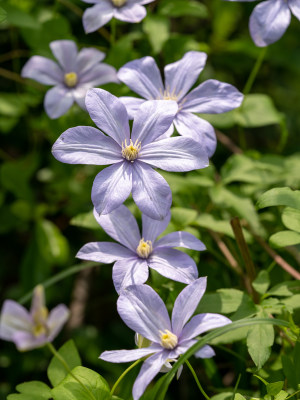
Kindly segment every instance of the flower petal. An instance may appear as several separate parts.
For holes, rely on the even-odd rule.
[[[142,143],[142,147],[152,142],[167,131],[170,127],[173,121],[178,110],[178,106],[176,102],[173,101],[157,100],[143,102],[136,114],[134,119],[131,137],[133,142],[137,140]]]
[[[121,162],[106,168],[97,175],[94,181],[92,189],[92,201],[98,214],[108,214],[118,207],[126,200],[130,193],[132,188],[132,166],[130,162]]]
[[[178,232],[173,232],[164,236],[155,243],[155,248],[160,247],[180,247],[201,251],[206,250],[206,248],[204,244],[198,239],[193,235],[187,232],[181,231],[176,231]]]
[[[194,340],[188,340],[186,341],[182,341],[184,342],[180,343],[170,352],[169,357],[175,359],[182,354],[183,354],[198,341]]]
[[[142,5],[133,3],[133,4],[128,3],[128,4],[114,10],[114,17],[119,20],[126,22],[133,23],[137,23],[141,21],[146,15],[146,9]]]
[[[194,282],[189,285],[181,291],[176,300],[174,304],[172,315],[172,328],[174,333],[179,337],[183,328],[185,324],[189,319],[192,315],[206,290],[207,278],[205,277],[201,277]]]
[[[167,227],[170,221],[171,217],[171,213],[169,211],[166,216],[166,217],[159,221],[160,220],[155,220],[151,218],[144,214],[142,214],[142,235],[145,240],[150,240],[154,245],[154,243],[156,239]]]
[[[190,51],[185,54],[182,59],[174,63],[167,65],[164,70],[165,78],[165,85],[167,92],[171,94],[175,94],[179,99],[182,99],[188,91],[194,84],[198,78],[206,63],[207,57],[206,53],[195,51]]]
[[[92,119],[98,127],[117,142],[121,147],[126,138],[129,144],[130,137],[128,117],[126,109],[119,99],[103,89],[90,89],[86,96],[86,106]]]
[[[85,74],[89,69],[93,67],[100,62],[106,57],[105,53],[98,50],[94,48],[82,48],[79,53],[78,53],[76,62],[78,74],[79,74],[79,78]]]
[[[16,302],[11,300],[6,300],[3,305],[2,308],[0,322],[0,338],[9,341],[13,341],[13,335],[17,332],[22,331],[26,331],[30,332],[32,328],[32,321],[29,312],[22,306]]]
[[[44,106],[47,113],[50,118],[54,119],[58,118],[67,112],[72,105],[74,101],[72,94],[72,91],[65,87],[61,86],[56,86],[48,90],[44,99]]]
[[[64,304],[60,304],[52,310],[51,311],[47,320],[47,325],[49,329],[49,331],[48,340],[51,341],[56,337],[68,319],[70,315],[70,311],[69,310]]]
[[[141,237],[138,225],[134,217],[128,208],[122,205],[108,214],[99,216],[97,212],[94,209],[94,214],[95,218],[100,225],[105,231],[111,237],[133,251],[135,253]]]
[[[114,264],[113,271],[113,282],[116,290],[118,294],[127,287],[131,285],[136,285],[145,283],[147,281],[149,274],[149,269],[147,263],[145,259],[141,259],[136,256],[135,257],[118,261]]]
[[[117,73],[115,68],[107,64],[103,63],[92,66],[90,69],[80,76],[80,84],[84,83],[88,83],[89,84],[91,88],[97,86],[112,82],[116,83],[120,83],[117,77]]]
[[[214,352],[213,348],[208,345],[205,345],[193,355],[197,358],[204,358],[202,359],[210,358],[214,356],[215,356],[215,352]]]
[[[260,47],[265,47],[275,42],[281,38],[289,25],[291,20],[291,14],[287,2],[280,0],[267,0],[269,1],[264,1],[255,7],[250,17],[249,25],[251,36],[256,45]]]
[[[173,137],[154,142],[142,147],[139,156],[140,160],[155,167],[168,171],[181,172],[189,171],[204,168],[209,165],[209,161],[206,152],[203,148],[203,144],[198,143],[193,139],[186,137]]]
[[[123,96],[125,97],[120,97],[119,100],[125,105],[128,115],[129,119],[134,119],[136,114],[140,107],[145,101],[144,99],[137,98],[133,97],[129,97]]]
[[[130,350],[124,350],[106,351],[102,353],[99,357],[101,359],[108,362],[119,363],[127,362],[131,362],[137,360],[155,352],[151,347],[147,347],[149,348],[134,349]]]
[[[55,85],[63,82],[64,76],[63,72],[57,63],[47,58],[39,56],[32,56],[27,62],[24,66],[20,75],[24,78],[30,78],[36,81],[46,85]]]
[[[76,258],[98,262],[108,264],[115,262],[115,261],[124,259],[126,260],[134,256],[134,253],[128,249],[116,243],[110,242],[91,242],[84,245],[79,251],[76,255]]]
[[[155,249],[149,258],[149,267],[155,270],[164,276],[172,280],[188,284],[194,281],[198,276],[198,272],[197,267],[195,263],[191,257],[184,253],[180,251],[174,249],[168,248],[159,248]]]
[[[19,331],[13,334],[13,341],[16,345],[19,351],[26,351],[41,347],[42,346],[49,341],[46,335],[42,335],[37,337],[32,334],[33,333],[23,331]]]
[[[71,40],[58,40],[50,42],[50,46],[52,52],[64,71],[64,73],[73,72],[77,72],[76,67],[78,65],[76,64],[78,51],[77,46],[75,42]]]
[[[79,127],[70,128],[61,135],[54,144],[52,150],[54,157],[61,162],[72,164],[81,164],[104,165],[117,163],[123,160],[120,146],[112,139],[106,136],[99,130],[95,128],[87,126],[77,126]]]
[[[153,100],[162,98],[164,90],[160,72],[156,64],[155,60],[151,57],[147,56],[140,59],[129,62],[120,69],[118,73],[118,78],[123,82],[133,91],[138,94],[142,97],[149,100],[151,99]]]
[[[132,189],[132,195],[135,202],[142,212],[152,218],[158,220],[162,220],[167,214],[171,206],[172,200],[172,195],[170,187],[162,176],[151,168],[149,165],[140,162],[136,160],[132,165],[133,176]]]
[[[294,16],[299,20],[300,20],[300,6],[299,1],[295,0],[288,0],[288,4]]]
[[[110,1],[102,0],[101,2],[85,10],[83,17],[83,24],[85,32],[88,33],[93,32],[105,25],[109,21],[113,18],[113,13],[114,9]]]
[[[117,302],[118,313],[128,327],[129,327],[134,331],[153,342],[160,343],[160,331],[164,331],[166,329],[170,330],[171,328],[170,319],[165,304],[159,296],[150,286],[144,285],[132,285],[123,290]]]

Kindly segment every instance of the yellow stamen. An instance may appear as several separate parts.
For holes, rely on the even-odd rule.
[[[78,77],[76,73],[74,72],[69,72],[64,75],[64,80],[65,84],[69,87],[75,87],[78,81]]]
[[[139,257],[147,259],[152,252],[153,251],[152,242],[148,240],[149,241],[144,241],[144,238],[142,238],[139,243],[138,247],[137,247],[136,251]]]
[[[178,342],[178,339],[176,335],[169,331],[166,328],[164,332],[160,331],[160,334],[161,344],[164,348],[169,349],[173,349],[177,346]]]
[[[138,140],[133,144],[132,140],[130,138],[130,143],[131,144],[127,145],[127,144],[126,138],[124,144],[122,142],[122,156],[129,161],[133,162],[138,156],[138,154],[141,149],[141,142],[138,142]]]
[[[121,7],[128,1],[126,0],[112,0],[113,5],[117,7]]]

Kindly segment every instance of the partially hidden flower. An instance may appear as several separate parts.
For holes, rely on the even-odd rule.
[[[86,33],[89,33],[95,31],[103,26],[107,23],[113,18],[126,22],[133,23],[137,23],[141,21],[146,15],[146,10],[143,5],[153,2],[155,0],[82,0],[85,2],[95,4],[86,10],[83,15],[83,25]]]
[[[30,78],[45,85],[55,85],[46,94],[44,101],[44,105],[46,112],[50,118],[55,119],[65,114],[75,101],[82,109],[86,110],[85,105],[85,96],[88,89],[111,82],[118,82],[115,68],[107,64],[101,62],[105,57],[104,53],[94,48],[82,48],[79,53],[75,42],[70,40],[58,40],[50,43],[50,47],[58,63],[50,59],[40,56],[34,56],[30,58],[24,66],[21,73],[22,77]]]
[[[250,17],[249,24],[249,28],[251,36],[257,47],[265,47],[279,40],[283,35],[287,29],[291,21],[291,13],[300,21],[300,4],[299,0],[268,0],[260,3],[255,7]],[[224,0],[227,1],[239,1],[246,2],[257,1],[255,0]]]
[[[130,116],[132,119],[138,108],[145,100],[155,99],[168,100],[172,100],[178,102],[178,112],[174,120],[174,124],[179,134],[184,136],[191,137],[200,142],[205,148],[210,158],[216,150],[216,137],[214,129],[211,124],[198,116],[194,113],[203,113],[208,114],[223,113],[234,109],[240,106],[243,100],[243,95],[232,85],[211,79],[204,82],[188,93],[197,80],[206,63],[207,56],[204,52],[192,51],[186,53],[182,59],[174,63],[165,66],[164,71],[165,83],[163,84],[162,77],[154,59],[148,56],[126,63],[118,72],[118,77],[123,82],[133,91],[140,95],[143,99],[131,97],[122,97],[120,98],[125,105]],[[173,134],[173,124],[169,131],[169,136]]]
[[[198,278],[198,272],[196,264],[189,255],[173,248],[175,247],[182,247],[200,251],[205,249],[204,244],[190,233],[182,231],[174,232],[166,235],[157,241],[157,237],[165,230],[169,223],[170,219],[170,211],[162,221],[153,220],[143,213],[142,218],[142,236],[141,236],[138,225],[134,217],[127,207],[122,205],[109,214],[99,216],[96,211],[94,213],[96,220],[105,231],[110,236],[120,243],[106,242],[94,242],[86,244],[81,248],[76,257],[86,260],[90,260],[103,263],[110,263],[115,262],[113,269],[113,282],[118,293],[124,288],[133,284],[141,284],[147,281],[149,272],[148,268],[152,268],[164,276],[173,280],[185,283],[190,283]]]
[[[166,367],[165,363],[171,360],[175,360],[197,342],[196,337],[209,330],[227,325],[232,322],[227,318],[219,314],[207,313],[199,314],[191,318],[206,289],[206,277],[201,277],[182,290],[175,301],[171,321],[165,305],[157,293],[150,287],[146,285],[133,285],[122,291],[117,303],[118,312],[127,326],[151,342],[149,347],[127,350],[105,351],[99,356],[103,360],[118,363],[134,361],[147,356],[133,387],[133,400],[139,400],[148,385],[161,369]],[[194,356],[202,358],[209,358],[215,355],[214,350],[206,344]]]
[[[23,306],[16,302],[11,300],[6,300],[3,305],[0,318],[0,338],[9,341],[14,342],[19,351],[24,351],[40,347],[53,340],[58,334],[69,317],[69,310],[65,305],[61,304],[56,307],[49,313],[45,305],[44,289],[42,285],[37,285],[34,290],[30,311],[28,312]]]
[[[62,134],[55,143],[52,151],[55,158],[62,162],[73,164],[112,165],[104,169],[96,176],[92,189],[92,200],[98,214],[108,214],[122,204],[132,192],[132,196],[139,209],[145,214],[154,219],[163,219],[167,214],[170,208],[172,200],[172,194],[169,186],[163,177],[152,168],[156,167],[168,171],[188,171],[208,166],[208,159],[206,153],[200,144],[189,138],[176,137],[155,141],[168,130],[176,114],[178,108],[176,102],[154,101],[145,102],[136,114],[130,135],[128,114],[124,105],[119,99],[108,92],[100,89],[91,89],[86,95],[86,106],[92,119],[99,129],[87,126],[81,126],[69,129]]]

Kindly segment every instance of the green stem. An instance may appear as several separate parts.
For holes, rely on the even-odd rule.
[[[111,26],[110,43],[112,47],[115,43],[116,39],[116,19],[114,18],[112,18],[111,22]]]
[[[261,67],[267,51],[267,47],[264,47],[260,52],[255,64],[250,74],[243,90],[243,94],[245,95],[249,94],[251,90],[257,75]]]
[[[64,367],[69,374],[77,381],[88,394],[89,396],[92,400],[96,400],[95,396],[93,394],[72,372],[67,363],[64,359],[56,350],[52,344],[53,343],[47,343],[47,345],[49,349],[52,353],[60,362]]]
[[[202,387],[193,368],[189,361],[187,360],[186,359],[186,364],[190,370],[194,378],[199,389],[202,394],[206,399],[206,400],[210,400],[210,398],[206,393]]]
[[[300,393],[300,390],[297,391],[291,395],[286,398],[286,400],[290,399],[290,398],[299,393]]]
[[[112,396],[114,392],[117,387],[121,381],[130,370],[132,369],[142,361],[142,359],[139,359],[132,364],[122,373],[113,386],[110,393]]]

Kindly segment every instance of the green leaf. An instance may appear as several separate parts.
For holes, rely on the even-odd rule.
[[[201,18],[208,18],[208,12],[207,7],[203,4],[195,2],[197,1],[179,0],[165,0],[161,2],[158,12],[162,15],[167,16],[168,18],[172,17],[176,17],[189,16]]]
[[[256,291],[260,294],[265,294],[270,284],[270,280],[269,273],[265,270],[261,270],[263,271],[260,271],[256,278],[252,283],[253,286]]]
[[[300,243],[300,233],[292,231],[286,231],[288,230],[284,231],[278,232],[272,235],[269,239],[269,241],[272,247],[279,248],[289,246],[296,245]]]
[[[59,385],[52,389],[53,400],[92,400],[91,392],[95,399],[96,400],[107,400],[111,398],[110,393],[110,389],[108,384],[103,377],[102,377],[96,372],[84,367],[80,366],[72,369],[72,375],[68,374]],[[76,380],[79,379],[82,385]]]
[[[236,393],[234,397],[234,400],[246,400],[246,398],[240,394],[238,393]]]
[[[1,6],[0,9],[0,23],[1,23],[6,20],[7,14],[7,13]]]
[[[299,377],[298,379],[299,371],[300,370],[296,370],[295,367],[294,362],[286,355],[282,355],[281,359],[283,371],[287,379],[288,383],[289,386],[294,388],[296,390],[298,389],[298,385]]]
[[[7,397],[7,400],[46,400],[52,398],[52,395],[50,387],[44,383],[39,381],[30,381],[32,382],[27,382],[20,384],[16,386],[16,390],[21,393],[19,394],[12,394]]]
[[[76,226],[84,228],[93,229],[99,229],[99,225],[95,219],[94,214],[93,216],[93,211],[89,211],[91,212],[83,213],[79,214],[72,218],[70,222],[70,225]]]
[[[272,396],[276,396],[282,389],[284,385],[284,382],[282,381],[278,381],[280,382],[269,383],[266,387],[267,393]]]
[[[179,229],[183,228],[189,225],[194,222],[198,215],[197,211],[190,209],[179,207],[175,207],[171,208],[172,221],[178,228]]]
[[[147,18],[143,21],[143,29],[146,34],[151,45],[154,53],[155,54],[159,53],[162,49],[165,42],[169,39],[170,33],[170,20],[163,16],[156,15],[152,15],[148,14]]]
[[[292,207],[286,207],[283,212],[282,215],[282,221],[285,226],[289,229],[297,232],[300,233],[300,209],[290,208]]]
[[[288,396],[289,395],[286,391],[282,390],[275,396],[275,400],[285,400]]]
[[[74,340],[69,340],[60,348],[58,352],[63,358],[71,370],[72,369],[81,365],[81,360],[77,349],[73,341]],[[47,369],[47,373],[49,380],[54,387],[61,383],[64,378],[66,377],[68,373],[60,361],[55,357],[53,357]]]
[[[269,296],[282,296],[287,297],[285,296],[290,296],[300,291],[300,282],[298,281],[288,281],[286,282],[282,282],[276,285],[269,290],[267,294]]]
[[[300,308],[300,294],[297,294],[295,295],[280,301],[289,309],[293,309],[292,310]]]
[[[39,29],[39,23],[34,17],[27,13],[17,7],[16,7],[11,4],[5,4],[4,7],[6,13],[6,19],[8,24],[18,27],[23,28]]]
[[[264,193],[258,200],[256,205],[259,209],[272,206],[278,206],[282,205],[287,206],[298,209],[300,209],[300,191],[294,191],[288,187],[284,187],[282,188],[274,188]]]

